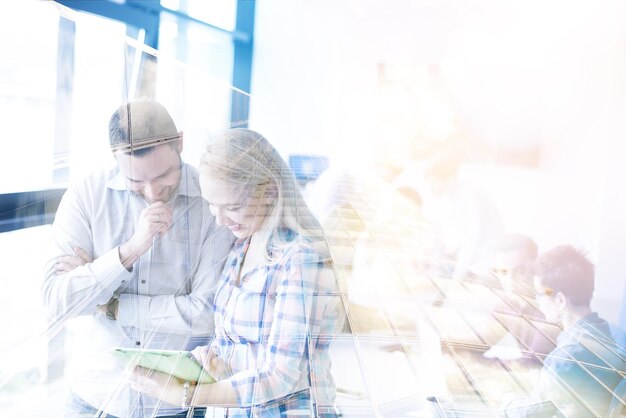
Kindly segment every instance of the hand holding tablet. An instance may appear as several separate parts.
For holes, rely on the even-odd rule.
[[[116,348],[111,350],[111,354],[127,368],[138,366],[168,374],[174,376],[182,381],[187,381],[195,383],[212,383],[216,381],[193,357],[188,351],[165,350],[139,349],[128,348]]]

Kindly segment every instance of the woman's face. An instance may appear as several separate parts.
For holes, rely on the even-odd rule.
[[[272,208],[273,197],[269,196],[264,186],[244,186],[220,180],[213,179],[206,175],[200,175],[200,183],[203,197],[209,204],[210,210],[219,225],[226,226],[238,239],[249,237],[259,230],[263,225]]]

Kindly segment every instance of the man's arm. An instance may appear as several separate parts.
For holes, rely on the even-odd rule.
[[[183,291],[176,295],[159,295],[155,296],[131,294],[120,294],[116,318],[119,325],[124,326],[133,326],[148,331],[153,331],[179,333],[190,333],[194,335],[207,335],[212,333],[214,328],[212,307],[214,294],[226,259],[231,248],[234,237],[227,228],[217,227],[206,205],[202,202],[203,208],[201,212],[204,220],[211,220],[207,226],[203,226],[203,241],[196,260],[193,260],[189,281],[189,291]],[[182,278],[169,278],[165,277],[161,280],[178,280]],[[181,280],[182,287],[188,284]]]
[[[43,302],[50,318],[57,321],[92,313],[99,307],[107,303],[115,291],[133,276],[121,264],[117,246],[93,260],[92,223],[90,212],[85,206],[86,192],[86,185],[81,188],[69,188],[65,194],[58,209],[52,228],[53,239],[48,260],[45,267],[45,275],[42,287]],[[70,270],[72,265],[81,264],[76,257],[76,247],[82,248],[85,263]]]

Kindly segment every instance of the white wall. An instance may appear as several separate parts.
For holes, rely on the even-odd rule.
[[[381,131],[380,63],[408,69],[439,65],[445,95],[456,113],[457,134],[477,137],[510,147],[541,147],[541,158],[537,167],[503,167],[491,164],[466,170],[467,177],[489,193],[501,210],[509,229],[535,236],[542,251],[566,242],[586,249],[597,266],[597,283],[594,307],[610,320],[617,321],[626,277],[621,257],[626,247],[626,203],[621,187],[626,175],[626,136],[622,127],[625,113],[618,112],[616,103],[626,103],[626,27],[626,11],[624,2],[522,2],[393,0],[258,0],[252,87],[251,126],[265,134],[286,155],[297,151],[330,155],[336,163],[366,167],[375,154],[393,155],[393,151],[424,139],[411,129],[415,115],[410,103],[393,110],[405,129],[405,137],[393,128]]]
[[[376,125],[376,102],[378,67],[380,62],[406,62],[414,64],[425,64],[441,59],[442,51],[438,48],[463,17],[463,7],[452,7],[446,3],[430,2],[335,1],[331,0],[311,1],[261,0],[257,2],[252,90],[255,102],[251,110],[250,123],[286,151],[314,151],[344,156],[366,151],[377,138]],[[406,13],[406,5],[413,13]]]

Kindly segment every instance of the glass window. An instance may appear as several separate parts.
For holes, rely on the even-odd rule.
[[[187,11],[190,16],[197,19],[211,24],[226,30],[231,31],[235,30],[236,18],[236,0],[204,1],[206,0],[188,0],[188,7]]]
[[[192,21],[187,21],[163,11],[161,18],[159,37],[159,50],[162,54],[173,57],[200,70],[204,73],[230,84],[232,79],[234,50],[232,38],[227,34]]]
[[[161,5],[168,9],[184,13],[193,18],[210,24],[219,28],[229,31],[234,31],[236,26],[236,17],[237,7],[236,0],[214,0],[210,1],[202,0],[161,0]]]
[[[114,163],[108,144],[108,124],[112,113],[120,104],[130,99],[149,97],[157,99],[169,110],[177,126],[186,133],[183,160],[196,166],[209,134],[229,127],[231,110],[249,104],[248,95],[233,90],[227,82],[232,66],[232,52],[209,57],[227,62],[219,68],[221,80],[198,66],[184,64],[164,53],[156,53],[142,44],[146,31],[120,22],[90,14],[73,12],[50,2],[21,2],[10,13],[0,14],[0,109],[10,123],[5,123],[5,148],[0,157],[1,193],[59,188],[58,196],[68,184],[80,181],[93,172],[112,167]],[[70,359],[80,358],[81,350],[73,350],[77,330],[88,315],[57,322],[48,321],[40,295],[46,262],[49,258],[53,230],[49,224],[0,233],[0,250],[6,260],[3,267],[4,279],[0,287],[0,304],[4,307],[0,327],[3,338],[0,344],[0,416],[61,417],[67,400],[72,369]],[[10,201],[5,193],[0,201],[3,222],[10,223],[18,218],[30,216],[33,202],[22,202],[23,193]],[[204,44],[216,41],[197,35],[198,26],[191,26],[186,34],[197,44],[191,48],[195,56]],[[42,193],[31,198],[43,207],[49,204]],[[225,36],[218,41],[230,45]]]
[[[111,155],[108,149],[108,120],[112,111],[129,96],[134,96],[137,82],[137,70],[140,64],[130,48],[125,47],[126,43],[127,24],[89,14],[82,14],[76,21],[76,33],[74,46],[74,76],[72,96],[72,111],[68,116],[71,122],[65,137],[69,139],[70,180],[79,180],[92,171],[94,167],[103,167],[112,163]],[[67,49],[73,45],[66,45]]]
[[[3,138],[3,151],[0,155],[0,177],[11,180],[0,183],[0,193],[34,190],[49,187],[52,181],[53,160],[55,139],[55,105],[57,85],[57,45],[59,34],[59,17],[54,7],[37,5],[30,2],[19,2],[10,8],[14,13],[0,13],[0,56],[0,114],[4,115]],[[20,16],[30,16],[27,20],[14,18]],[[48,35],[41,37],[42,32]]]

